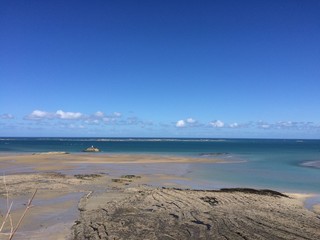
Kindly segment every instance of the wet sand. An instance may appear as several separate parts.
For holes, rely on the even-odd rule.
[[[0,156],[0,169],[4,175],[10,200],[13,200],[13,219],[16,223],[32,193],[38,188],[38,192],[33,202],[34,207],[29,210],[14,239],[100,239],[155,239],[316,239],[320,239],[320,223],[318,206],[314,206],[314,212],[305,209],[302,202],[307,195],[290,195],[290,198],[278,195],[259,194],[245,191],[237,191],[229,192],[182,190],[188,187],[177,183],[192,182],[192,179],[186,179],[182,176],[188,171],[188,163],[201,162],[224,162],[220,159],[206,158],[191,158],[167,156],[135,155],[77,154],[51,153],[36,155],[29,154]],[[2,215],[6,210],[6,190],[3,182],[0,186],[0,208]],[[9,224],[0,235],[0,239],[8,239]]]

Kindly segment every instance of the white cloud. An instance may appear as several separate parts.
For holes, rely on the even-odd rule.
[[[225,123],[219,120],[215,120],[217,121],[213,121],[209,123],[211,126],[216,128],[220,128],[224,127],[225,124],[223,124]]]
[[[280,121],[273,124],[269,124],[270,126],[278,129],[284,129],[301,130],[308,130],[315,129],[319,128],[319,124],[317,124],[313,122],[303,122],[285,121]]]
[[[121,117],[122,115],[122,114],[118,112],[114,112],[113,115],[115,117]]]
[[[193,118],[189,118],[185,121],[190,124],[196,123],[196,119],[195,121]]]
[[[54,114],[47,112],[39,110],[34,110],[33,112],[25,117],[25,119],[30,120],[35,120],[50,119],[54,118]]]
[[[191,118],[187,118],[186,120],[180,120],[176,122],[175,126],[178,127],[182,128],[183,127],[193,127],[198,126],[197,121],[195,119]]]
[[[36,120],[55,119],[73,119],[73,120],[82,118],[83,116],[83,114],[78,112],[65,112],[61,110],[56,111],[56,113],[52,113],[44,111],[38,110],[34,110],[34,111],[25,117],[24,119],[31,120]]]
[[[91,124],[96,124],[100,123],[98,121],[108,122],[112,122],[119,121],[119,120],[122,116],[123,115],[119,112],[114,112],[109,115],[107,115],[101,111],[98,111],[93,114],[89,115],[84,114],[80,112],[69,112],[61,110],[57,110],[56,112],[48,112],[40,110],[35,110],[27,116],[26,115],[24,119],[29,120],[46,120],[50,119],[71,120],[82,120],[86,123]],[[2,115],[0,115],[0,119],[2,118],[9,117],[9,114],[8,116]]]
[[[229,124],[229,127],[232,128],[238,128],[239,126],[239,124],[235,122],[236,123],[233,123]]]
[[[292,128],[299,127],[299,125],[305,126],[308,124],[304,123],[301,123],[289,121],[282,121],[275,123],[275,126],[278,128]]]
[[[65,112],[61,110],[59,110],[56,112],[56,116],[61,119],[79,119],[83,117],[83,114],[78,112]]]
[[[94,115],[94,117],[101,118],[105,117],[104,116],[104,113],[100,111],[97,111]]]
[[[275,125],[261,120],[257,122],[256,123],[256,127],[264,129],[270,129]]]
[[[83,121],[87,124],[92,125],[98,125],[100,122],[100,120],[96,119],[90,119]]]
[[[56,124],[56,127],[59,129],[85,129],[86,127],[85,125],[74,123],[58,123],[60,124]]]
[[[84,126],[80,124],[81,125],[72,124],[70,124],[66,126],[67,128],[74,129],[84,129],[85,127]]]
[[[286,127],[292,127],[294,125],[293,122],[289,121],[285,122],[279,122],[280,125]]]
[[[14,119],[14,116],[11,114],[1,114],[0,117],[0,119]]]
[[[81,117],[87,119],[86,122],[89,123],[97,124],[101,121],[105,123],[114,123],[120,120],[118,119],[122,117],[122,114],[118,112],[114,112],[108,115],[107,115],[101,111],[97,111],[97,112],[90,116],[86,118],[83,116]]]
[[[123,122],[124,124],[133,125],[137,125],[141,122],[140,121],[137,117],[131,117],[127,118],[127,120]]]
[[[110,122],[110,118],[106,117],[102,119],[104,120],[103,121],[106,123]]]
[[[122,116],[122,114],[118,112],[115,112],[109,115],[105,116],[104,115],[102,119],[104,123],[114,123],[119,122],[119,120]]]
[[[319,127],[316,123],[312,122],[303,122],[285,121],[271,122],[258,121],[249,125],[248,127],[256,127],[262,129],[269,130],[267,129],[278,130],[293,130],[293,131],[318,129]]]
[[[184,127],[186,126],[186,122],[183,120],[179,120],[178,122],[177,120],[176,127],[181,127],[179,128]]]

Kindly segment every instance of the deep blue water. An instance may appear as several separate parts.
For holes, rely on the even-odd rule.
[[[0,154],[15,153],[26,153],[57,151],[64,151],[72,153],[77,153],[92,145],[99,148],[105,153],[143,153],[190,156],[197,157],[204,157],[221,158],[225,159],[227,163],[219,164],[195,163],[190,165],[190,171],[186,176],[197,180],[204,186],[211,187],[249,187],[270,188],[282,191],[292,191],[320,193],[320,140],[285,140],[263,139],[177,139],[125,138],[0,138]]]

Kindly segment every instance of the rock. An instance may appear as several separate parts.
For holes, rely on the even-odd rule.
[[[317,215],[303,208],[298,201],[267,191],[240,189],[235,190],[211,191],[178,190],[172,189],[155,189],[147,187],[140,187],[132,191],[121,190],[127,195],[114,201],[109,200],[95,209],[82,211],[78,224],[73,226],[73,239],[77,240],[110,239],[208,239],[245,239],[249,240],[262,239],[305,239],[316,240],[320,239],[320,222]],[[111,191],[104,193],[106,197],[112,195]],[[113,194],[122,194],[118,191]]]

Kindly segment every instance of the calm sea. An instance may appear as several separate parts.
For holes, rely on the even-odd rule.
[[[187,173],[184,176],[197,180],[197,184],[202,187],[210,188],[219,187],[248,187],[269,188],[281,191],[310,192],[320,194],[320,140],[284,140],[262,139],[199,139],[145,138],[0,138],[0,154],[29,153],[56,151],[64,151],[72,153],[79,153],[84,149],[93,145],[99,148],[105,153],[155,154],[175,155],[208,158],[221,158],[225,160],[225,163],[216,164],[200,163],[189,164]]]

